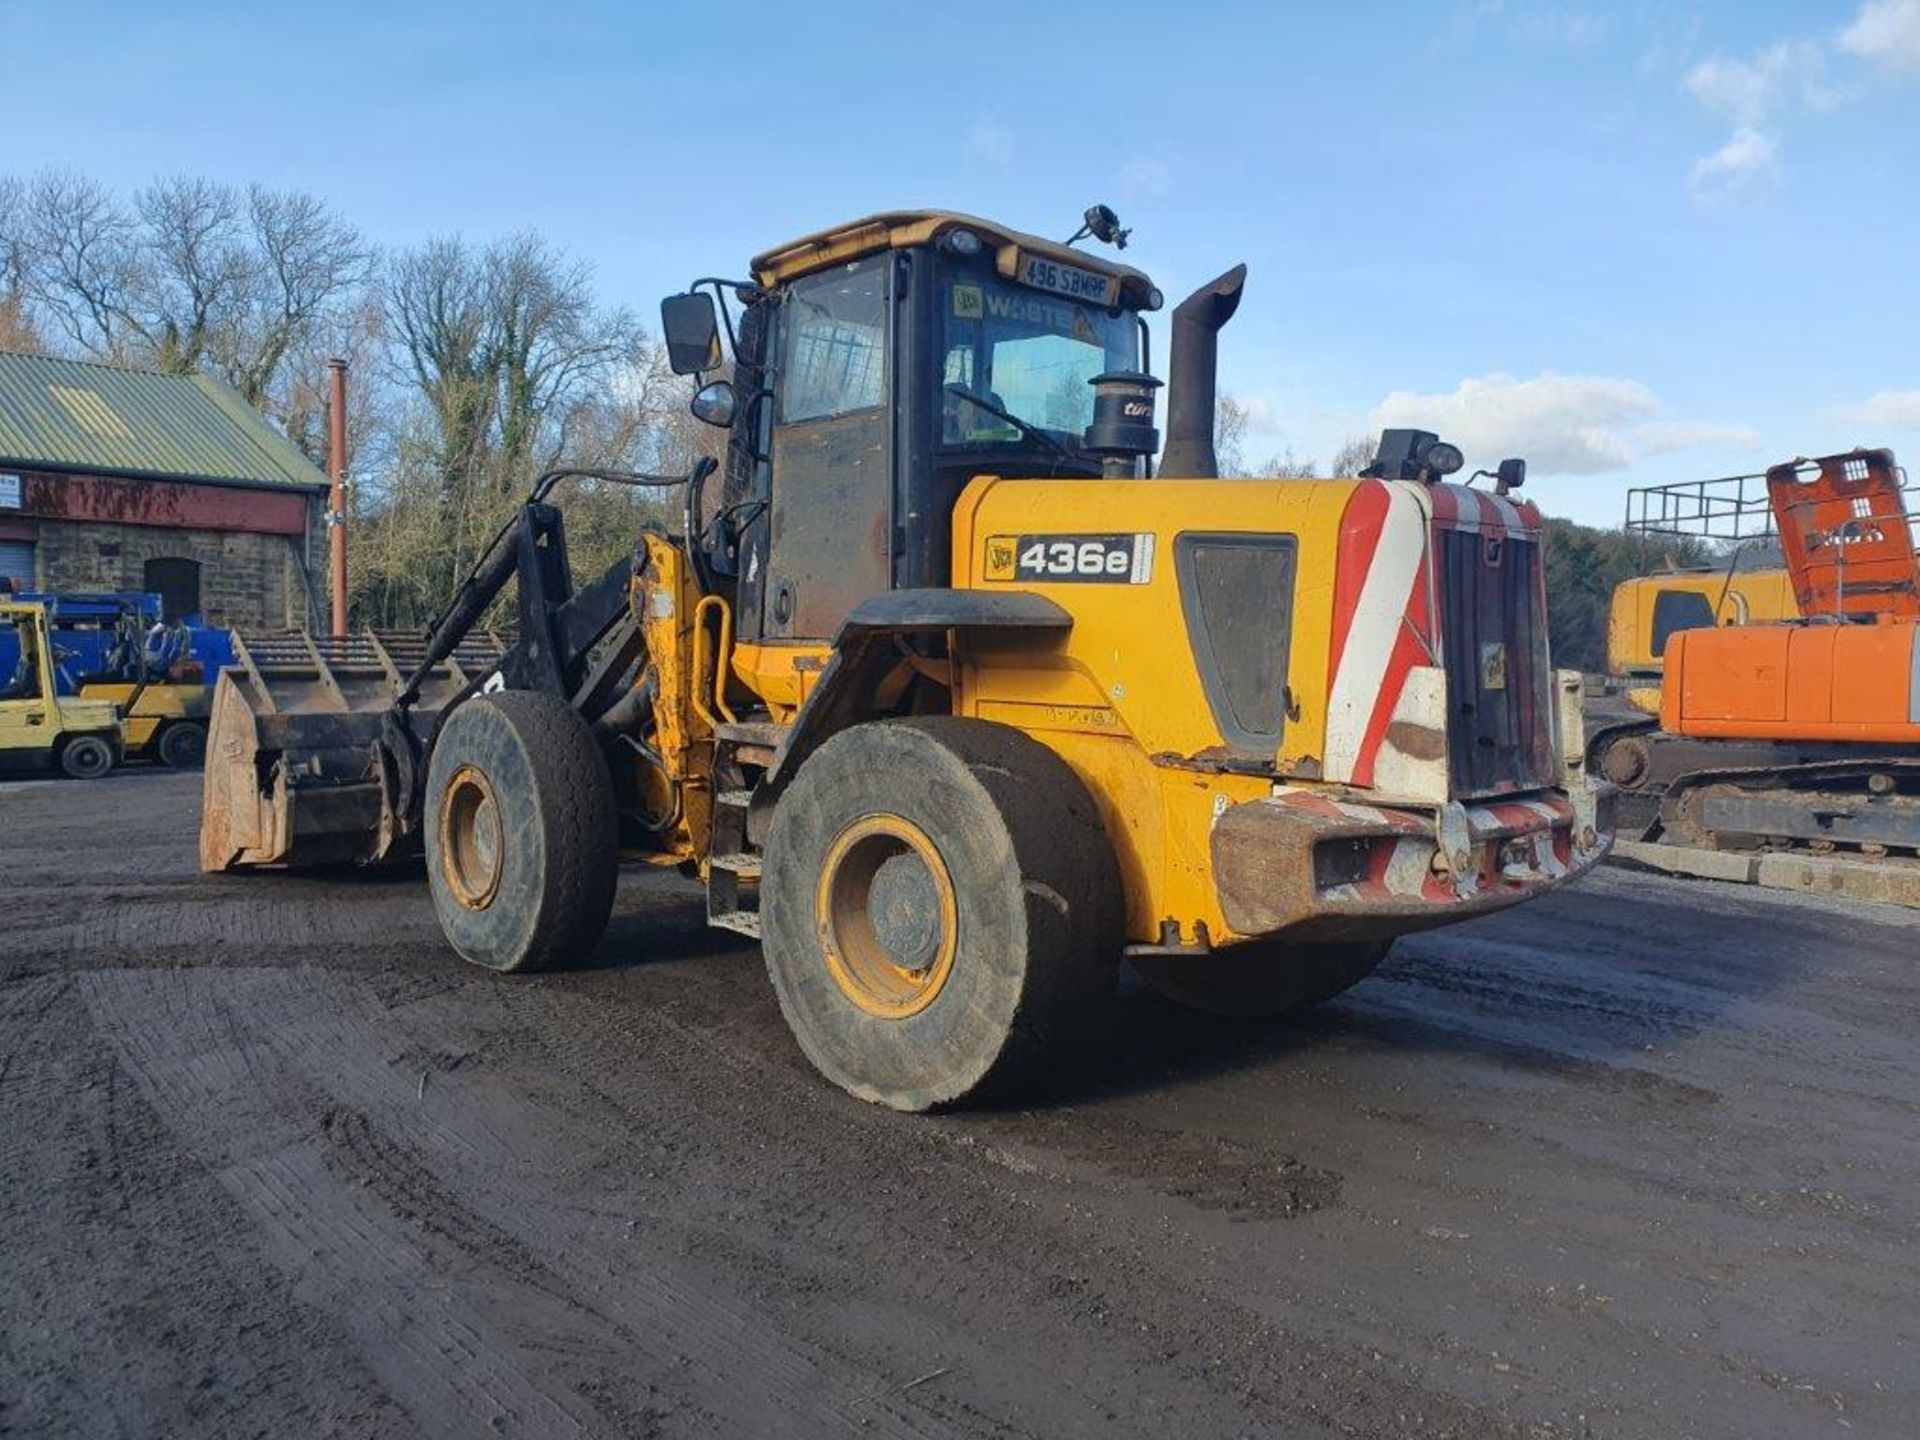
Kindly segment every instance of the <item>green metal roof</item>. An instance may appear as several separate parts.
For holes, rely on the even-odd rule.
[[[177,376],[98,363],[0,351],[0,467],[9,466],[293,486],[326,485],[326,476],[229,387],[204,375]]]

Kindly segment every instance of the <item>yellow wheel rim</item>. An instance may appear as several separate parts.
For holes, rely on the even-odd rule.
[[[903,817],[882,814],[863,817],[842,831],[828,850],[817,885],[815,901],[816,930],[829,974],[845,996],[863,1012],[880,1018],[903,1019],[923,1011],[940,993],[952,972],[958,937],[957,903],[952,878],[939,852],[925,832]]]
[[[504,838],[498,805],[491,784],[483,772],[471,766],[464,766],[455,772],[443,793],[440,810],[440,866],[449,891],[458,903],[471,910],[485,910],[496,896],[504,866]]]

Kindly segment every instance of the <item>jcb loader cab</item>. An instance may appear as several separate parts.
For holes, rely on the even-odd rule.
[[[1549,668],[1538,513],[1508,496],[1524,467],[1504,462],[1494,492],[1446,484],[1460,453],[1424,431],[1389,431],[1367,476],[1328,481],[1220,480],[1212,450],[1216,334],[1240,303],[1244,266],[1199,289],[1173,313],[1166,448],[1159,467],[1147,319],[1162,297],[1138,270],[960,214],[883,214],[764,253],[745,280],[704,281],[662,305],[672,366],[702,379],[694,413],[727,430],[725,464],[688,476],[683,534],[647,529],[632,561],[575,591],[557,513],[531,505],[435,631],[418,675],[439,660],[510,573],[520,576],[520,634],[497,669],[417,711],[410,681],[361,758],[303,750],[297,721],[234,694],[235,746],[222,745],[228,702],[218,703],[208,779],[210,833],[217,794],[256,808],[253,849],[225,827],[202,852],[208,867],[297,861],[302,806],[317,816],[353,786],[372,820],[357,858],[382,858],[421,843],[448,939],[467,958],[505,971],[564,962],[597,943],[611,906],[617,850],[703,877],[712,923],[759,936],[784,1014],[817,1068],[857,1095],[916,1110],[1012,1082],[1097,1014],[1122,953],[1165,994],[1209,1009],[1268,1013],[1330,996],[1366,975],[1396,936],[1513,905],[1591,867],[1611,844],[1608,794],[1583,776],[1578,679]],[[553,672],[528,682],[533,653]]]

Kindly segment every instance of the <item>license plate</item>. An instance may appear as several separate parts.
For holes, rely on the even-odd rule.
[[[1021,284],[1092,304],[1110,307],[1117,299],[1120,280],[1116,277],[1086,270],[1041,256],[1022,253],[1016,257],[1015,277]]]

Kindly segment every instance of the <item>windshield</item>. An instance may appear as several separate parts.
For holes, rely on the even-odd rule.
[[[1050,434],[1075,448],[1092,417],[1094,397],[1089,381],[1104,372],[1139,368],[1139,325],[1131,311],[1111,312],[1008,281],[988,272],[969,270],[949,273],[940,296],[944,328],[941,365],[942,444],[949,448],[1009,446],[1032,442],[1020,429],[992,411],[1000,410]],[[984,404],[972,404],[952,387],[980,397]]]

